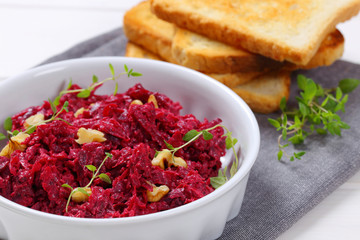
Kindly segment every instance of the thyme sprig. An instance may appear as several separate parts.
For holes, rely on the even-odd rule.
[[[72,82],[71,78],[66,88],[66,89],[61,91],[57,97],[52,101],[48,99],[49,103],[50,103],[53,114],[50,118],[42,121],[40,121],[35,124],[31,125],[23,131],[29,134],[33,133],[39,125],[48,123],[55,120],[61,120],[67,122],[58,116],[64,111],[68,112],[68,105],[70,104],[66,100],[63,105],[58,112],[57,108],[60,104],[60,99],[64,94],[71,93],[77,93],[77,97],[82,98],[86,98],[90,96],[92,91],[106,82],[111,81],[115,81],[114,95],[118,92],[118,83],[116,80],[123,75],[131,76],[135,77],[142,76],[142,74],[134,71],[133,69],[129,69],[125,63],[124,66],[124,71],[117,75],[116,76],[115,71],[113,65],[109,62],[110,73],[111,71],[111,76],[101,81],[98,81],[98,77],[94,74],[92,78],[92,83],[89,87],[82,89],[70,89],[72,86]],[[12,131],[12,121],[10,116],[4,121],[4,128],[7,134],[0,133],[0,140],[8,139],[12,136],[15,136],[21,131],[17,130]]]
[[[60,99],[64,94],[73,93],[77,93],[77,97],[82,98],[88,98],[95,89],[99,86],[100,86],[106,82],[110,81],[114,81],[115,82],[115,86],[114,90],[113,95],[116,95],[118,90],[118,83],[116,80],[120,78],[123,75],[127,75],[128,77],[132,76],[135,77],[142,76],[142,74],[137,72],[134,72],[133,69],[129,69],[127,65],[125,63],[124,66],[124,72],[120,72],[122,73],[116,75],[115,72],[113,65],[109,62],[110,73],[111,71],[111,77],[105,78],[104,80],[100,81],[96,75],[93,75],[92,79],[92,83],[89,87],[82,89],[70,89],[72,85],[72,80],[70,80],[69,84],[68,84],[66,89],[60,92],[58,96],[54,99],[54,104],[56,107],[59,103]]]
[[[23,132],[30,134],[34,132],[35,131],[37,126],[48,123],[55,120],[61,120],[67,122],[58,116],[64,111],[68,112],[68,104],[69,104],[66,100],[60,110],[59,111],[50,99],[47,101],[49,101],[53,113],[51,117],[45,120],[41,121],[38,122],[27,127]],[[11,117],[9,117],[5,119],[3,127],[7,133],[7,135],[0,133],[0,140],[3,140],[12,136],[15,136],[21,131],[17,130],[11,131],[12,129],[12,121]]]
[[[29,134],[33,133],[36,129],[37,126],[51,122],[55,120],[60,120],[66,122],[65,120],[59,117],[59,116],[63,111],[68,112],[68,105],[69,105],[68,101],[65,101],[62,107],[58,111],[54,103],[49,99],[48,100],[49,102],[53,113],[51,117],[45,120],[37,122],[38,123],[29,126],[25,131],[25,132]]]
[[[70,185],[66,183],[61,185],[62,187],[71,189],[71,191],[68,198],[65,211],[68,212],[68,207],[72,198],[72,197],[75,193],[79,192],[83,194],[88,197],[90,196],[89,192],[87,190],[91,185],[96,178],[100,178],[103,181],[109,184],[111,184],[111,180],[107,174],[103,173],[99,174],[99,172],[106,160],[113,157],[111,153],[105,152],[106,155],[99,167],[97,168],[93,165],[85,165],[86,168],[92,172],[92,177],[87,185],[83,187],[78,187],[74,188],[70,186]]]
[[[285,97],[280,101],[281,116],[277,119],[268,118],[268,122],[282,133],[278,136],[278,146],[279,150],[277,154],[278,161],[285,156],[291,161],[302,158],[306,151],[295,152],[291,155],[284,150],[291,143],[295,145],[304,143],[305,139],[310,135],[315,133],[336,135],[341,136],[341,130],[351,128],[347,123],[345,123],[337,113],[339,111],[345,112],[345,105],[348,100],[348,93],[352,92],[359,84],[360,80],[350,78],[341,80],[336,88],[325,89],[320,85],[315,83],[312,79],[308,78],[303,75],[298,75],[297,79],[297,83],[300,90],[300,96],[296,97],[298,105],[298,109],[288,109]],[[283,141],[287,143],[282,144]]]
[[[236,144],[238,140],[232,136],[232,132],[230,132],[224,125],[218,124],[214,126],[200,131],[193,129],[187,132],[182,138],[185,142],[184,144],[178,147],[174,147],[169,143],[165,141],[166,146],[170,151],[172,155],[173,160],[175,161],[174,157],[176,152],[181,149],[187,146],[191,143],[195,141],[200,137],[203,136],[204,140],[210,140],[213,138],[213,134],[209,132],[218,127],[224,128],[227,132],[222,137],[226,137],[225,142],[227,150],[232,149],[236,160],[232,163],[230,171],[230,178],[227,178],[227,166],[223,169],[219,169],[218,176],[210,178],[210,182],[212,186],[216,189],[224,184],[232,177],[234,176],[238,169],[239,161],[235,148],[235,144]]]

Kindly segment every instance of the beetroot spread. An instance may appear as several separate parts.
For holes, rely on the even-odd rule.
[[[210,140],[200,138],[176,152],[176,156],[185,160],[187,167],[168,165],[164,169],[151,163],[156,152],[167,148],[165,141],[175,147],[185,144],[182,138],[190,129],[202,130],[218,124],[221,119],[200,121],[192,115],[179,115],[181,105],[162,94],[150,92],[138,84],[123,94],[109,95],[96,95],[93,91],[89,98],[78,98],[73,92],[62,95],[58,111],[65,101],[69,101],[68,112],[63,111],[59,116],[62,120],[55,120],[38,126],[35,132],[31,133],[22,144],[26,146],[24,150],[16,150],[9,156],[0,156],[0,194],[6,198],[27,207],[45,212],[66,216],[90,218],[112,218],[133,216],[153,213],[181,206],[207,195],[214,190],[210,184],[209,177],[216,176],[221,165],[220,159],[225,153],[224,129],[218,127],[211,131],[214,137]],[[105,161],[99,172],[108,175],[111,180],[111,185],[97,177],[91,186],[91,194],[87,201],[79,203],[71,201],[66,212],[66,204],[71,190],[61,186],[66,183],[74,188],[84,186],[89,183],[93,173],[85,165],[92,165],[98,167],[104,159],[106,151],[113,156]],[[24,122],[31,116],[41,113],[48,119],[53,115],[50,102],[46,101],[40,106],[30,107],[12,117],[13,129],[25,131]],[[80,128],[97,130],[103,133],[107,141],[79,144],[77,133]],[[146,192],[165,184],[170,191],[158,201],[149,201]],[[157,109],[153,103],[146,103],[150,95],[154,95],[158,105]],[[134,99],[140,100],[144,105],[130,104]],[[78,85],[73,85],[72,89],[78,89]]]

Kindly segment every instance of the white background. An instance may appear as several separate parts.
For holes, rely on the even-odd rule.
[[[54,55],[62,52],[76,44],[105,32],[109,31],[122,25],[122,19],[125,12],[140,0],[76,0],[0,0],[0,80],[16,74],[33,66]],[[280,237],[279,239],[324,239],[328,240],[335,239],[360,239],[360,172],[339,188]],[[342,59],[360,64],[360,15],[338,26],[345,37],[345,52]]]

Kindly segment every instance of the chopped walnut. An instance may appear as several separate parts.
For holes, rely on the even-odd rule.
[[[76,140],[75,141],[80,144],[95,142],[103,142],[107,140],[104,136],[104,133],[101,132],[97,130],[91,129],[79,128],[77,133],[78,139]]]
[[[10,157],[13,152],[17,150],[23,151],[25,150],[27,146],[25,144],[21,144],[26,140],[26,138],[30,136],[29,134],[23,132],[21,132],[16,135],[16,136],[11,137],[8,144],[4,147],[0,153],[0,156],[3,156]]]

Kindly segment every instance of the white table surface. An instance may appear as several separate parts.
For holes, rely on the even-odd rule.
[[[122,25],[122,20],[124,12],[140,1],[136,0],[127,1],[123,0],[105,0],[101,1],[95,0],[0,0],[0,80],[16,74],[33,66],[54,55],[62,52],[76,44]],[[337,239],[360,239],[360,172],[340,187],[281,236],[279,239],[324,239],[328,240]],[[345,37],[345,51],[342,59],[360,64],[360,15],[338,26]]]

